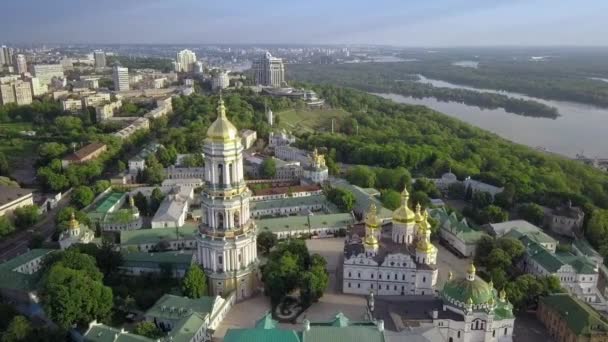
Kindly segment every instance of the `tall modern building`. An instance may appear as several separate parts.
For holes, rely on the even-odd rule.
[[[254,61],[252,67],[254,74],[254,80],[257,85],[269,86],[277,88],[283,86],[285,82],[284,77],[284,66],[281,58],[272,57],[271,53],[267,52],[259,59]]]
[[[201,194],[201,224],[198,239],[198,259],[207,274],[212,295],[222,295],[234,291],[238,300],[250,297],[257,286],[258,280],[257,274],[256,225],[250,217],[249,205],[251,194],[244,179],[243,160],[243,149],[237,128],[227,119],[224,101],[220,99],[217,118],[209,127],[203,149],[205,158],[205,185]]]
[[[48,85],[52,83],[52,79],[56,77],[57,78],[64,78],[63,66],[60,64],[38,64],[32,66],[33,75],[39,79],[40,83]]]
[[[95,68],[105,68],[106,66],[106,56],[104,51],[100,50],[96,50],[95,52],[94,50],[94,58]]]
[[[0,48],[0,67],[6,65],[11,65],[13,58],[13,52],[12,48],[5,46],[7,45],[2,45]]]
[[[196,61],[196,56],[194,52],[190,50],[187,49],[180,51],[176,54],[176,71],[181,72],[192,72],[194,69],[194,64]]]
[[[213,75],[211,84],[212,86],[212,90],[214,90],[225,89],[229,87],[230,79],[227,72],[225,71],[220,71],[222,70],[218,71]]]
[[[27,62],[25,56],[22,54],[17,54],[14,58],[15,69],[17,73],[22,74],[27,72]]]
[[[113,75],[114,89],[117,91],[126,91],[130,89],[129,84],[129,77],[128,68],[124,67],[116,66],[114,66],[113,71]]]

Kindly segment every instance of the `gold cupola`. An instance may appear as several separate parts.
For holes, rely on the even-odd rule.
[[[70,219],[68,223],[68,229],[72,230],[80,228],[80,224],[77,220],[74,213],[72,211]]]
[[[368,212],[366,215],[365,219],[365,223],[366,227],[368,227],[376,229],[380,227],[380,221],[377,215],[377,208],[375,204],[376,203],[372,203]]]
[[[423,216],[423,220],[420,224],[418,229],[419,239],[416,245],[417,251],[424,253],[428,253],[432,251],[434,247],[430,240],[430,233],[427,221],[427,215],[426,211]]]
[[[412,223],[416,221],[416,214],[408,207],[409,193],[405,187],[401,194],[401,203],[400,207],[396,209],[393,213],[393,221],[400,223]]]
[[[220,97],[219,103],[217,109],[217,117],[215,121],[211,124],[207,131],[207,138],[212,140],[225,142],[234,141],[238,139],[238,131],[234,125],[229,121],[226,115],[226,110],[223,99]]]
[[[364,243],[366,247],[370,247],[373,249],[377,249],[379,244],[380,229],[381,225],[380,221],[377,216],[377,209],[376,204],[372,203],[368,212],[365,218],[365,238]]]

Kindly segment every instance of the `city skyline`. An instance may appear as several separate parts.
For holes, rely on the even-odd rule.
[[[96,3],[62,0],[49,3],[38,0],[33,0],[21,3],[9,3],[6,7],[7,13],[13,13],[0,23],[0,40],[4,43],[48,43],[147,44],[211,44],[215,43],[236,44],[280,44],[292,42],[304,44],[374,44],[402,46],[556,46],[608,46],[608,29],[603,23],[603,15],[608,9],[608,3],[597,0],[581,0],[574,8],[570,3],[545,0],[521,1],[487,1],[441,0],[430,3],[387,0],[372,3],[360,0],[347,2],[342,0],[327,2],[312,0],[305,3],[288,3],[271,0],[262,5],[239,1],[229,3],[201,2],[190,0],[121,1],[113,0]],[[28,17],[38,25],[24,26],[19,18]],[[37,11],[30,11],[33,5]]]

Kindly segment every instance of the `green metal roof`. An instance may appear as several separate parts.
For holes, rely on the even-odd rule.
[[[353,224],[354,220],[350,213],[342,213],[340,214],[312,215],[308,216],[291,216],[278,218],[262,219],[257,219],[256,224],[259,232],[266,230],[276,233],[277,232],[283,232],[293,230],[310,229],[312,230],[324,227],[335,228],[345,228],[349,225]]]
[[[272,319],[272,315],[268,311],[261,319],[256,322],[255,326],[256,328],[269,329],[273,329],[277,327],[278,322]]]
[[[171,320],[180,320],[188,317],[195,313],[202,315],[211,314],[215,301],[215,297],[207,297],[207,296],[196,299],[191,299],[187,297],[183,297],[169,294],[165,294],[149,309],[145,312],[145,316],[149,316]]]
[[[152,342],[157,341],[143,336],[137,335],[121,330],[102,324],[98,324],[91,327],[84,335],[84,341],[87,342]]]
[[[120,239],[121,245],[154,244],[163,241],[170,241],[180,239],[186,239],[190,240],[195,238],[196,234],[198,234],[198,227],[194,224],[187,223],[183,226],[178,228],[166,228],[144,229],[128,231],[120,231]]]
[[[455,212],[449,214],[445,208],[436,208],[428,210],[431,217],[439,221],[439,225],[440,229],[446,230],[458,237],[467,243],[473,244],[478,242],[483,237],[488,235],[484,232],[470,227],[465,219],[459,220]]]
[[[573,242],[573,246],[577,249],[583,254],[587,256],[597,257],[601,256],[589,243],[586,239],[578,239]]]
[[[96,205],[95,204],[91,211],[102,213],[104,214],[108,212],[110,208],[123,198],[122,197],[126,195],[126,193],[120,192],[110,192],[104,197],[98,201]]]
[[[386,340],[384,332],[379,331],[375,325],[371,326],[354,326],[338,327],[316,326],[311,326],[310,330],[302,332],[302,340],[305,342],[309,341],[320,342],[383,342]]]
[[[224,337],[224,342],[302,342],[299,333],[293,330],[249,328],[247,329],[229,329]]]
[[[331,180],[331,186],[339,189],[351,191],[355,197],[356,201],[355,206],[359,211],[366,212],[369,208],[372,203],[376,204],[378,217],[382,220],[392,219],[393,211],[390,210],[383,207],[381,202],[375,196],[371,196],[368,191],[360,187],[351,184],[344,180]]]
[[[559,293],[540,298],[541,303],[555,310],[566,323],[571,331],[578,336],[589,335],[595,332],[608,332],[608,323],[600,314],[587,304],[565,293]]]
[[[187,269],[193,262],[193,252],[183,252],[185,251],[175,252],[176,251],[168,252],[151,253],[143,252],[133,252],[121,251],[124,260],[123,267],[142,267],[155,268],[162,264],[169,264],[177,268]]]
[[[40,280],[41,272],[36,272],[32,274],[23,273],[15,271],[15,269],[31,261],[40,257],[43,257],[56,250],[50,249],[33,249],[1,264],[0,265],[0,288],[21,290],[26,291],[32,291],[37,289]]]
[[[544,248],[538,244],[534,243],[528,244],[524,243],[527,249],[527,252],[530,257],[548,271],[552,273],[560,269],[564,264],[564,262],[554,254],[549,252]]]
[[[488,303],[490,299],[494,299],[495,295],[494,290],[491,286],[478,276],[477,276],[471,281],[465,278],[453,279],[445,283],[441,293],[444,298],[448,298],[466,304],[470,298],[475,305]]]
[[[197,332],[205,322],[204,316],[197,313],[193,313],[177,322],[174,327],[169,334],[168,341],[177,342],[190,342],[192,338]]]
[[[295,197],[290,197],[278,199],[274,199],[254,201],[250,201],[250,210],[266,210],[280,208],[300,206],[311,205],[324,205],[331,209],[335,209],[335,207],[332,203],[328,201],[324,195],[315,195],[311,196]]]

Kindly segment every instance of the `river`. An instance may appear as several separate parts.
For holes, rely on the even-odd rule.
[[[416,99],[412,97],[395,94],[374,94],[402,103],[423,105],[481,128],[495,133],[511,141],[571,157],[581,153],[589,157],[608,157],[608,109],[578,103],[540,99],[516,93],[469,87],[438,80],[421,77],[420,82],[432,84],[437,87],[444,87],[466,89],[483,92],[492,92],[518,98],[538,101],[558,109],[560,116],[556,119],[527,117],[506,112],[502,109],[490,110],[455,102],[443,102],[433,98]]]

